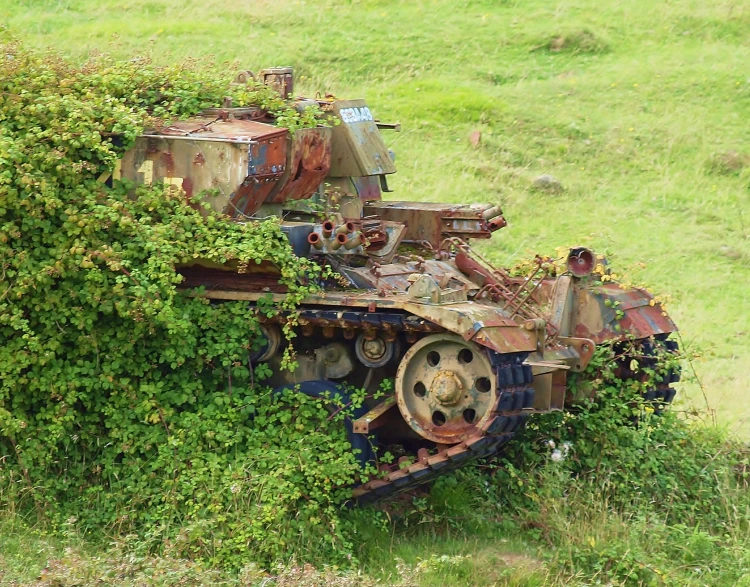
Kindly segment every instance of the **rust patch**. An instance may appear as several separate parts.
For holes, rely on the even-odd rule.
[[[675,332],[677,328],[658,303],[651,305],[653,298],[647,291],[637,288],[627,289],[615,284],[608,284],[592,290],[580,290],[576,292],[576,313],[574,317],[573,331],[576,337],[589,338],[598,344],[607,341],[621,339],[625,337],[646,338],[654,335]]]
[[[252,216],[268,198],[271,193],[282,181],[287,174],[286,170],[287,152],[289,143],[288,134],[284,128],[276,132],[255,138],[255,143],[251,145],[248,151],[247,170],[247,177],[237,189],[230,203],[230,209],[225,211],[232,216]]]
[[[264,292],[283,293],[287,291],[286,286],[280,285],[278,281],[279,277],[272,274],[242,274],[231,271],[197,266],[178,268],[178,273],[184,277],[181,287],[196,287],[205,286],[207,290],[216,289],[230,289],[234,291],[253,292]],[[269,273],[273,271],[274,267],[266,267]]]
[[[330,170],[331,160],[331,152],[330,129],[322,128],[297,130],[290,142],[286,163],[286,167],[278,182],[266,197],[265,201],[269,203],[282,203],[286,201],[306,198],[316,191]]]
[[[167,151],[162,151],[160,155],[161,160],[161,164],[166,173],[166,177],[170,178],[174,176],[174,159],[171,152]]]
[[[191,199],[193,195],[193,180],[189,177],[184,177],[182,184],[182,188],[185,193],[187,198]]]

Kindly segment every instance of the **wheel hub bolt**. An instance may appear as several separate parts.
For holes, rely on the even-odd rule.
[[[437,398],[438,402],[446,406],[455,405],[459,400],[463,392],[463,386],[460,380],[454,372],[450,371],[440,371],[434,379],[431,388],[431,393]]]

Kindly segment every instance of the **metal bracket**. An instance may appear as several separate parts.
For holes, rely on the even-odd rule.
[[[378,129],[385,130],[394,130],[396,133],[401,131],[401,123],[383,123],[376,120],[376,125]]]
[[[557,278],[554,286],[552,296],[551,311],[550,322],[561,335],[565,335],[569,334],[570,326],[570,318],[572,310],[572,298],[571,294],[572,288],[572,278],[568,275],[564,275]]]
[[[466,291],[462,289],[441,289],[433,277],[425,274],[423,275],[415,274],[416,276],[412,284],[407,291],[408,297],[416,302],[423,303],[441,304],[463,302],[467,300]]]
[[[361,417],[353,422],[353,432],[361,434],[368,434],[384,424],[386,420],[386,413],[396,405],[396,400],[395,395],[388,398],[376,406]]]
[[[561,344],[571,347],[575,350],[579,357],[575,364],[571,366],[571,370],[575,372],[580,372],[585,369],[593,356],[596,347],[596,343],[593,340],[585,338],[569,337],[559,337],[558,339]]]

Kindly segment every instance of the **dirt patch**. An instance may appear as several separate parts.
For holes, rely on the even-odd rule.
[[[729,150],[720,153],[716,153],[710,157],[707,163],[708,170],[721,175],[738,175],[745,169],[750,167],[750,155],[733,150]]]
[[[520,554],[507,553],[498,555],[498,558],[504,562],[509,567],[520,569],[531,572],[540,570],[544,567],[542,561],[526,555]]]
[[[558,33],[546,39],[531,50],[546,50],[552,53],[593,54],[603,53],[608,52],[610,48],[608,43],[589,30],[585,29],[580,29],[575,31],[564,33]]]

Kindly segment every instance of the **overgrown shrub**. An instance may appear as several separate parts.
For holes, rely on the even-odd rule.
[[[533,419],[519,435],[516,451],[504,459],[504,467],[498,478],[506,480],[523,475],[526,483],[532,484],[522,494],[532,492],[536,469],[544,470],[550,462],[559,462],[573,483],[581,482],[595,488],[597,494],[617,509],[654,512],[669,523],[708,524],[716,530],[725,518],[724,505],[716,497],[732,476],[737,454],[722,432],[714,428],[691,425],[671,410],[659,413],[658,406],[644,400],[643,393],[665,369],[651,369],[644,379],[621,375],[615,367],[615,351],[605,346],[599,348],[586,373],[573,377],[571,388],[586,391],[582,395],[594,398],[579,403],[573,411],[549,413]],[[558,490],[568,490],[563,484]]]
[[[548,559],[547,584],[590,584],[594,578],[606,585],[738,585],[750,578],[750,484],[748,448],[719,430],[691,421],[674,412],[655,413],[654,405],[643,400],[643,382],[616,376],[612,350],[601,346],[587,371],[573,384],[595,394],[595,399],[583,402],[573,412],[557,412],[534,417],[509,445],[503,456],[439,480],[429,497],[416,502],[407,521],[429,520],[439,528],[454,530],[445,504],[460,504],[449,509],[467,518],[461,525],[535,537]]]
[[[34,54],[10,40],[1,45],[0,76],[0,443],[0,500],[58,526],[73,524],[83,530],[137,532],[147,545],[179,555],[237,565],[250,558],[266,563],[311,540],[315,545],[310,557],[344,557],[348,552],[336,512],[357,472],[339,416],[330,417],[322,400],[276,395],[255,384],[261,373],[248,361],[258,335],[258,316],[244,303],[214,304],[176,288],[182,279],[174,267],[199,258],[219,263],[232,261],[241,267],[270,260],[289,292],[282,305],[260,304],[265,314],[292,310],[320,273],[319,267],[293,255],[276,222],[234,224],[167,188],[141,187],[131,199],[132,186],[117,184],[110,188],[98,181],[145,126],[160,118],[189,115],[233,95],[235,105],[259,104],[291,128],[316,123],[311,114],[299,115],[263,85],[238,86],[197,62],[160,69],[141,59],[118,63],[100,55],[78,68],[54,53]]]

